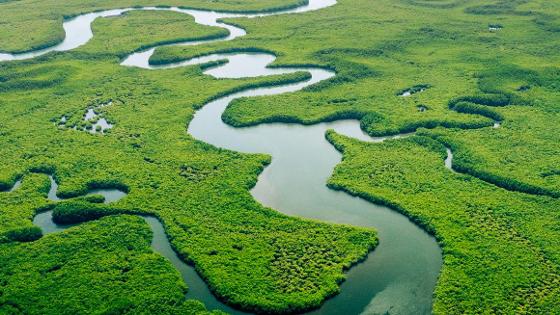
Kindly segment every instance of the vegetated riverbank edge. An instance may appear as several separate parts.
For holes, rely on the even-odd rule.
[[[172,237],[166,231],[165,221],[155,212],[143,211],[139,209],[135,210],[120,208],[109,204],[103,203],[104,198],[99,199],[97,195],[89,195],[93,188],[89,189],[80,195],[74,194],[65,198],[77,198],[75,199],[58,199],[57,190],[57,186],[53,189],[52,185],[49,194],[54,194],[50,197],[57,199],[50,199],[56,202],[37,209],[34,217],[50,213],[52,222],[57,225],[58,229],[65,230],[86,222],[97,220],[107,216],[122,215],[136,215],[144,217],[151,217],[157,219],[163,227],[169,244],[179,258],[195,270],[202,280],[206,281],[207,279],[190,257],[181,254],[176,247]],[[35,225],[31,228],[27,228],[7,236],[11,241],[28,242],[39,240],[43,235],[41,228]],[[259,308],[249,308],[240,306],[233,303],[227,296],[221,295],[219,290],[210,283],[207,283],[209,289],[219,300],[234,307],[240,307],[241,310],[258,313],[268,313],[270,312]],[[377,239],[362,257],[351,264],[343,266],[343,271],[346,271],[357,264],[367,259],[367,254],[375,248],[378,243]],[[320,304],[302,308],[294,308],[277,313],[299,313],[312,310],[320,307]],[[48,175],[51,179],[53,176],[41,171],[46,171],[46,168],[36,168],[33,173]],[[113,186],[104,184],[102,188],[121,190],[122,185]],[[300,218],[304,221],[321,223],[320,221],[306,218]],[[331,298],[336,295],[335,291],[325,299]],[[63,232],[60,230],[48,232],[49,234]],[[346,224],[333,224],[341,226],[350,226]],[[259,173],[267,166],[263,165]],[[345,278],[341,278],[339,284],[343,282]]]
[[[297,2],[290,4],[270,7],[257,10],[248,10],[244,9],[232,10],[225,10],[223,9],[217,10],[206,7],[198,6],[189,6],[181,5],[176,7],[180,9],[222,13],[241,14],[255,14],[280,12],[283,11],[297,8],[308,4],[310,0],[298,0]],[[21,54],[51,48],[59,44],[64,40],[65,36],[64,30],[59,31],[56,37],[43,43],[32,45],[28,48],[24,49],[4,50],[0,49],[0,53],[13,54]],[[91,10],[85,10],[69,15],[63,15],[61,21],[62,23],[73,19],[81,15],[101,12],[109,10],[118,10],[131,8],[134,10],[141,9],[145,6],[133,6],[131,7],[108,7]],[[152,7],[164,9],[175,7],[170,5],[155,5]],[[168,42],[162,44],[172,44],[176,42]],[[150,47],[145,47],[144,49],[152,48]],[[215,38],[207,38],[211,40]]]
[[[426,95],[432,98],[436,104],[430,103],[431,101],[427,101],[423,94],[412,97],[408,99],[395,99],[395,102],[401,105],[410,105],[408,104],[404,104],[408,101],[411,103],[412,100],[419,100],[419,104],[427,104],[429,107],[428,113],[420,114],[425,116],[415,116],[420,120],[424,117],[429,117],[433,120],[440,121],[438,120],[445,121],[447,120],[444,118],[439,119],[440,116],[431,114],[437,114],[437,111],[432,111],[432,109],[438,109],[441,105],[441,107],[445,106],[445,102],[450,98],[443,100],[443,96],[439,98],[433,95],[432,90],[426,93]],[[491,138],[495,136],[506,135],[513,130],[509,129],[511,130],[507,130],[512,127],[511,124],[515,122],[511,119],[516,116],[510,115],[516,110],[509,110],[505,108],[503,109],[499,109],[496,111],[499,115],[490,114],[492,118],[488,117],[489,119],[496,120],[496,118],[505,119],[504,124],[505,128],[501,129],[491,130],[493,129],[485,129],[478,132],[472,132],[473,135],[480,134],[488,134],[487,138]],[[434,135],[443,134],[448,136],[450,140],[458,140],[452,135],[459,134],[464,136],[468,136],[468,133],[464,132],[460,132],[459,130],[446,130],[444,131],[435,129],[437,130],[432,130],[428,131],[420,130],[419,133],[424,133]],[[447,146],[452,148],[454,152],[457,151],[459,157],[460,157],[457,161],[456,165],[461,164],[461,159],[466,157],[460,153],[465,150],[469,149],[469,144],[472,149],[473,143],[469,143],[465,144],[464,142],[453,141],[458,144],[455,146],[457,147]],[[502,176],[507,176],[512,174],[505,169],[505,171],[495,167],[489,170],[488,167],[484,168],[485,167],[484,163],[476,164],[472,163],[470,164],[465,164],[469,167],[480,166],[482,170],[493,172],[494,171]],[[456,95],[472,95],[473,91],[471,90],[462,90],[457,92],[453,89],[456,87],[451,87],[450,91],[455,91],[455,93],[447,93],[447,97],[452,97]],[[495,40],[493,42],[491,41],[485,42],[492,46],[492,43],[500,42],[505,36],[510,34],[504,32],[499,33],[501,34],[493,34],[490,36],[499,37],[501,38],[487,38]],[[462,177],[457,175],[447,174],[445,177],[451,181],[453,178],[453,182],[459,187],[463,187],[459,182],[459,180],[454,180]],[[397,88],[402,88],[408,86],[413,86],[416,82],[410,82],[410,80],[399,81]],[[437,89],[444,90],[450,87],[440,81],[438,84],[434,83],[434,91],[437,91]],[[480,111],[483,107],[478,107],[471,105],[466,105],[462,104],[456,108],[460,109],[461,108],[469,108],[472,110]],[[548,167],[548,169],[545,168],[542,172],[545,174],[550,174],[548,172],[553,175],[556,173],[550,170],[550,167],[555,165],[550,165],[550,162],[547,166],[546,163],[542,163],[544,167]],[[366,152],[377,152],[377,154],[384,154],[372,146],[367,149],[363,151]],[[282,53],[287,60],[289,60],[289,53],[278,47],[272,48],[277,50],[282,51]],[[510,23],[513,22],[508,22],[504,20],[503,24],[506,26],[506,31],[514,29]],[[512,261],[502,261],[506,266],[514,266],[515,260],[512,256]],[[521,83],[514,82],[510,83],[514,89],[522,84],[527,85],[522,79]],[[441,173],[447,172],[443,169],[439,170],[439,165],[432,165],[430,162],[425,165],[431,165],[435,170],[437,167],[437,172],[443,172]],[[467,285],[464,287],[465,291],[460,292],[473,292],[477,290],[473,287],[468,287]],[[432,80],[424,78],[418,78],[417,82],[429,82]],[[488,283],[482,283],[478,288],[485,288],[490,289]],[[456,305],[459,303],[441,303],[441,300],[439,303],[441,307],[441,305],[447,305],[448,307],[452,305]],[[500,278],[501,282],[497,281],[502,284],[510,283],[511,282],[505,281],[507,277],[503,278]],[[394,147],[390,143],[386,146],[382,146],[383,148],[387,148],[387,150],[392,150],[390,149]],[[446,226],[438,226],[438,230],[446,232]],[[356,95],[349,95],[349,98],[355,97],[354,100],[358,99],[362,96]],[[467,280],[476,278],[476,272],[469,275],[475,278],[467,278],[462,280]],[[406,198],[397,199],[391,198],[391,194],[390,196],[384,195],[391,200],[405,200]],[[409,146],[413,147],[413,145],[409,143],[403,143],[402,147],[406,147]],[[476,157],[478,152],[469,152],[470,156]],[[501,290],[494,291],[492,290],[488,290],[489,294],[501,292]],[[503,205],[507,205],[512,207],[512,209],[516,208],[515,205],[509,205],[505,200]],[[485,20],[481,24],[485,29],[488,24]],[[486,187],[491,190],[493,189],[486,186],[488,185],[482,185],[483,189],[480,190],[486,191]],[[465,71],[466,76],[459,76],[462,78],[468,78],[469,71]],[[409,179],[411,182],[415,182],[415,177],[410,176]],[[484,268],[481,264],[480,268],[475,268],[471,270],[483,270]],[[496,152],[491,156],[498,156],[503,152]],[[312,99],[314,95],[306,95],[307,99]],[[501,206],[494,208],[498,211],[503,209]],[[508,247],[504,246],[504,251],[510,252]],[[411,167],[407,170],[414,172],[415,168]],[[464,306],[464,308],[458,308],[465,310],[469,310],[468,306]],[[420,56],[414,56],[409,59],[414,60]],[[431,185],[424,183],[424,187],[428,188]],[[244,21],[244,22],[251,26],[251,21]],[[464,119],[459,119],[456,121],[468,121],[470,120]],[[503,301],[504,302],[503,305],[510,305],[511,303]],[[398,189],[403,188],[407,185],[403,183],[403,186],[396,188]],[[472,196],[473,201],[477,200],[477,196]],[[375,63],[372,65],[377,67],[382,65]],[[437,200],[444,199],[442,195],[442,198],[431,198]],[[542,198],[544,204],[548,198]],[[363,52],[364,56],[359,58],[365,57],[368,52]],[[399,129],[402,125],[397,128],[393,128],[392,131]],[[341,109],[345,108],[342,106],[347,104],[341,104],[340,107]],[[393,88],[389,87],[389,92],[392,92]],[[519,209],[519,214],[523,213],[522,209]],[[516,283],[514,279],[510,279],[512,283]],[[485,304],[481,301],[482,305],[490,306],[489,304]],[[305,118],[305,115],[293,115],[296,116],[300,116]],[[253,33],[257,33],[254,28],[252,28]],[[438,27],[433,26],[435,30],[438,30]],[[267,43],[263,43],[263,45],[268,47]],[[448,115],[445,117],[453,117],[453,115]],[[430,156],[435,156],[435,154],[427,154]],[[550,181],[553,182],[553,179],[551,175]],[[384,106],[380,104],[380,110]],[[484,121],[484,123],[490,123],[490,121]],[[510,143],[504,143],[505,147]],[[453,238],[445,238],[449,241]],[[430,218],[429,212],[426,217]],[[511,194],[512,197],[518,194]],[[292,58],[290,62],[295,62]],[[376,86],[374,81],[372,86]],[[526,94],[534,92],[532,90]],[[352,108],[351,104],[348,104],[350,108]],[[364,108],[363,106],[361,107],[357,106],[357,108]],[[411,111],[416,111],[413,107]],[[287,109],[287,112],[291,113],[289,109]],[[537,170],[537,174],[538,174],[541,170]],[[411,209],[417,210],[413,206]],[[460,252],[461,248],[456,248]],[[406,123],[411,124],[410,120]],[[480,160],[476,162],[485,162]],[[398,105],[395,110],[399,109]],[[345,183],[337,182],[340,184],[344,184]],[[422,8],[418,8],[419,12]],[[324,97],[328,99],[328,95]],[[420,177],[419,173],[416,177],[419,177]],[[523,180],[523,178],[519,178],[517,179]],[[375,190],[375,194],[379,193]],[[526,109],[521,109],[522,112]],[[496,303],[492,305],[499,305]],[[370,62],[374,62],[371,59]],[[446,93],[443,90],[442,93]],[[483,93],[488,91],[482,91]],[[280,99],[276,99],[277,102]],[[257,104],[261,104],[258,102],[257,100]],[[329,115],[333,115],[330,112]],[[372,131],[368,129],[368,132]],[[384,157],[378,157],[381,159]],[[554,190],[554,187],[550,188]],[[512,216],[510,219],[514,219]],[[500,244],[499,240],[497,244]],[[509,265],[508,262],[512,262]],[[490,273],[493,275],[496,273]],[[449,299],[453,301],[453,298]],[[413,124],[414,119],[411,123]],[[515,296],[518,297],[517,293]],[[492,49],[492,47],[487,48]],[[384,94],[380,92],[379,94]],[[357,112],[362,112],[358,110]],[[519,172],[522,174],[524,172]],[[368,191],[363,191],[366,193]],[[455,280],[460,280],[459,278]],[[462,284],[464,282],[459,282]],[[516,227],[519,228],[519,225]],[[443,25],[439,25],[440,27]],[[479,152],[482,154],[483,152]],[[536,185],[538,186],[538,182]],[[493,218],[492,216],[489,218]],[[448,297],[452,297],[452,295]],[[440,310],[442,309],[440,306]],[[395,164],[399,165],[398,163]],[[419,36],[422,37],[422,35]],[[491,110],[494,111],[494,109]],[[515,157],[512,158],[515,159]],[[420,168],[420,166],[417,167]],[[349,186],[352,187],[352,185]],[[484,296],[484,294],[481,295]],[[314,56],[316,55],[311,55]],[[370,86],[372,85],[367,85]],[[296,102],[291,102],[294,103]],[[246,116],[249,117],[251,116]],[[435,150],[438,151],[440,150]],[[436,159],[431,159],[434,160]],[[534,182],[529,182],[532,183]],[[371,185],[374,186],[376,185]]]

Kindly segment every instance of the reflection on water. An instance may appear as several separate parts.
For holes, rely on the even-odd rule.
[[[307,71],[313,76],[309,81],[281,86],[255,89],[239,92],[210,102],[197,112],[189,125],[189,133],[199,140],[221,147],[241,152],[266,153],[272,155],[272,162],[260,176],[258,182],[250,193],[263,204],[287,214],[331,222],[373,227],[379,232],[380,244],[365,262],[354,267],[347,273],[347,280],[342,286],[341,293],[328,301],[315,313],[328,314],[388,313],[407,314],[429,314],[431,310],[432,295],[442,262],[440,249],[434,239],[402,215],[385,207],[375,205],[344,193],[327,189],[326,183],[334,167],[341,161],[341,156],[325,138],[325,132],[331,128],[339,133],[365,141],[380,142],[392,138],[407,137],[408,133],[391,137],[371,138],[360,129],[359,122],[355,120],[344,120],[307,126],[292,124],[273,123],[244,128],[234,128],[222,122],[221,115],[231,101],[238,98],[280,94],[298,91],[310,85],[334,77],[334,73],[328,70],[313,68],[265,68],[275,59],[273,55],[240,53],[232,55],[218,54],[207,56],[205,60],[195,59],[184,62],[185,65],[208,60],[225,59],[229,61],[226,65],[210,69],[204,73],[219,78],[248,77]]]
[[[234,128],[223,123],[220,116],[231,101],[238,98],[281,94],[298,91],[308,86],[335,76],[333,72],[317,68],[266,68],[276,57],[265,53],[244,53],[214,54],[164,66],[150,66],[149,59],[154,52],[154,48],[132,54],[123,60],[122,65],[151,69],[180,67],[227,59],[227,64],[210,69],[204,73],[219,78],[240,78],[308,71],[313,77],[308,81],[285,85],[247,90],[223,97],[209,103],[196,113],[188,131],[199,140],[236,151],[267,153],[273,156],[272,162],[259,177],[259,181],[250,193],[262,203],[286,214],[358,226],[374,227],[379,233],[380,244],[365,262],[353,267],[348,273],[340,294],[329,300],[314,313],[329,314],[387,313],[410,314],[428,314],[431,310],[432,294],[441,265],[441,252],[435,240],[402,215],[390,209],[327,188],[326,183],[334,167],[341,161],[341,155],[325,139],[326,130],[333,129],[342,134],[365,141],[380,142],[388,138],[371,138],[362,132],[357,121],[345,120],[308,126],[293,124],[267,124],[246,128]],[[336,0],[310,0],[308,5],[294,9],[263,14],[237,14],[170,8],[140,8],[104,11],[82,15],[64,23],[66,38],[61,44],[44,50],[18,55],[0,54],[0,60],[28,59],[53,51],[66,51],[87,43],[92,36],[90,23],[98,17],[119,15],[129,10],[170,10],[192,15],[199,24],[226,28],[230,35],[221,39],[185,42],[172,45],[195,45],[216,41],[231,40],[246,34],[243,29],[218,21],[222,18],[233,17],[254,18],[278,14],[297,13],[320,9],[336,4]],[[152,217],[144,217],[154,232],[152,247],[171,261],[181,273],[190,288],[187,296],[203,301],[209,309],[219,309],[233,313],[240,313],[217,301],[193,269],[182,262],[173,251],[159,221]],[[62,230],[67,227],[53,224],[50,212],[36,215],[34,222],[46,233]],[[107,202],[116,201],[125,195],[113,190],[99,190],[90,192],[104,195]],[[56,182],[51,178],[50,200],[58,201]]]

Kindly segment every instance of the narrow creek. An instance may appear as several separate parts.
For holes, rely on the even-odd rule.
[[[312,312],[320,314],[386,314],[427,314],[431,312],[432,296],[442,263],[441,251],[434,239],[404,216],[386,207],[376,205],[341,192],[328,189],[326,183],[334,168],[341,160],[341,155],[325,139],[326,130],[333,129],[342,134],[365,141],[380,142],[388,138],[372,138],[362,132],[357,120],[345,120],[308,126],[276,123],[236,129],[222,122],[221,115],[231,101],[241,97],[255,97],[295,92],[335,76],[334,72],[316,67],[294,68],[268,68],[277,57],[266,53],[237,53],[208,55],[177,63],[160,66],[151,66],[148,61],[157,47],[130,54],[121,64],[151,70],[201,64],[217,60],[228,60],[226,64],[205,70],[205,74],[218,78],[242,78],[283,74],[305,71],[311,73],[311,80],[272,87],[249,89],[222,97],[207,104],[196,113],[188,128],[188,132],[197,139],[220,147],[242,152],[271,154],[272,162],[261,175],[251,194],[264,205],[290,215],[358,226],[374,227],[379,233],[380,244],[364,261],[347,272],[347,280],[342,285],[340,294],[326,301],[321,308]],[[66,38],[61,44],[39,51],[16,55],[0,54],[0,61],[34,58],[52,51],[66,51],[83,45],[92,38],[91,23],[98,17],[115,16],[131,10],[170,10],[192,15],[199,24],[226,28],[230,32],[226,38],[178,43],[172,45],[198,45],[214,41],[231,40],[246,34],[244,29],[218,21],[223,18],[236,17],[254,18],[278,14],[299,13],[321,9],[335,4],[336,0],[310,0],[308,4],[295,9],[259,14],[242,14],[172,8],[135,8],[111,10],[81,15],[64,23]],[[190,288],[187,297],[200,300],[210,309],[218,309],[231,313],[241,313],[218,301],[192,268],[181,261],[171,247],[160,222],[154,217],[144,217],[154,232],[152,248],[169,259],[181,273]],[[51,213],[46,212],[37,215],[33,221],[47,234],[68,228],[54,224]],[[113,190],[92,191],[105,196],[108,203],[123,197]],[[53,179],[49,198],[56,201],[56,183]]]
[[[151,228],[153,235],[151,243],[151,248],[156,252],[167,258],[180,273],[183,279],[189,288],[187,298],[197,299],[205,302],[209,308],[222,310],[231,314],[242,313],[220,302],[210,291],[207,285],[198,275],[195,269],[181,260],[177,253],[173,249],[168,239],[163,226],[159,219],[154,216],[142,215],[142,217]],[[33,224],[41,228],[44,235],[50,234],[63,231],[79,224],[59,224],[53,221],[53,210],[36,214],[33,220]],[[126,192],[116,189],[92,189],[86,195],[101,195],[105,198],[104,203],[108,204],[116,202],[123,198],[127,195]],[[52,176],[49,175],[51,186],[48,195],[48,199],[55,202],[64,200],[57,196],[58,185]],[[18,180],[9,192],[16,190],[21,186],[22,180]]]

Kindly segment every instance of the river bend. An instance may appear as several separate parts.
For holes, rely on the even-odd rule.
[[[259,97],[300,91],[306,87],[334,77],[337,73],[316,67],[295,68],[291,67],[268,67],[277,57],[266,53],[248,53],[212,54],[172,64],[157,66],[149,65],[149,59],[159,46],[131,54],[122,61],[121,65],[153,70],[198,65],[219,60],[228,60],[226,64],[208,69],[203,73],[218,78],[242,78],[275,75],[306,71],[312,76],[307,81],[270,87],[249,89],[224,96],[208,103],[196,113],[188,128],[188,132],[197,139],[219,147],[242,152],[271,154],[272,162],[259,177],[258,182],[251,192],[256,200],[285,214],[331,222],[376,228],[381,243],[364,262],[352,268],[347,274],[347,281],[343,283],[340,294],[328,300],[314,313],[327,314],[389,313],[394,314],[427,314],[431,312],[432,295],[442,263],[441,252],[434,238],[429,235],[404,216],[386,207],[376,205],[342,192],[328,189],[326,183],[334,168],[341,160],[341,155],[325,138],[325,131],[332,128],[339,133],[365,141],[381,142],[387,138],[372,138],[362,132],[357,120],[344,120],[307,126],[293,124],[273,123],[244,128],[234,128],[224,123],[221,118],[222,113],[233,100],[243,97]],[[132,10],[169,10],[191,15],[198,24],[225,28],[230,32],[225,38],[177,43],[171,45],[198,45],[218,41],[232,40],[246,34],[242,28],[219,21],[223,18],[240,17],[254,18],[282,14],[293,14],[322,9],[334,5],[336,0],[310,0],[307,5],[293,9],[260,14],[240,14],[175,8],[128,8],[85,14],[64,22],[66,37],[62,43],[42,50],[20,54],[0,54],[0,61],[29,59],[54,51],[67,51],[85,44],[92,38],[91,23],[98,17],[117,16]],[[190,289],[187,297],[199,299],[210,309],[219,309],[233,313],[241,313],[217,301],[193,269],[182,262],[173,251],[158,220],[153,217],[144,217],[154,232],[152,247],[170,260],[182,274]],[[34,221],[46,233],[67,229],[52,223],[51,214],[47,212],[36,216]],[[53,187],[48,197],[56,201],[56,183],[51,181]],[[114,201],[107,191],[96,191],[105,195],[107,202]]]

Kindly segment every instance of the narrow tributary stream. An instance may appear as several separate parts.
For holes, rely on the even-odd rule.
[[[326,183],[334,168],[341,160],[341,155],[325,139],[326,130],[333,129],[342,134],[365,141],[381,141],[385,138],[371,138],[361,131],[357,120],[345,120],[308,126],[277,123],[245,128],[234,128],[222,122],[221,115],[232,100],[242,97],[255,97],[295,92],[335,76],[334,72],[319,68],[267,68],[276,56],[264,53],[246,53],[214,54],[177,63],[154,67],[150,66],[149,59],[157,47],[129,55],[121,64],[150,70],[199,64],[220,60],[228,60],[227,64],[205,70],[205,74],[220,78],[242,78],[283,74],[305,71],[313,76],[308,81],[272,87],[249,89],[222,97],[207,104],[197,112],[187,131],[197,139],[220,147],[242,152],[267,153],[272,156],[272,162],[259,177],[258,182],[250,193],[264,205],[290,215],[358,226],[374,227],[379,233],[379,245],[366,261],[352,268],[347,274],[347,281],[342,284],[341,293],[327,301],[316,313],[329,314],[389,313],[394,314],[426,314],[431,312],[432,295],[442,263],[441,252],[435,240],[404,216],[386,207],[378,206],[342,192],[327,189]],[[256,17],[318,10],[335,4],[335,0],[310,0],[308,5],[293,9],[263,14],[238,14],[171,8],[140,8],[112,10],[82,15],[65,22],[66,39],[60,44],[45,50],[16,55],[0,54],[0,60],[28,59],[53,51],[69,50],[84,44],[92,38],[91,24],[95,18],[118,15],[131,10],[170,10],[192,15],[199,24],[227,28],[230,35],[221,39],[185,42],[172,45],[199,45],[213,41],[230,40],[245,35],[244,29],[218,21],[222,18],[235,17]],[[152,247],[171,261],[182,274],[190,288],[187,297],[201,300],[210,309],[219,309],[232,313],[240,313],[217,301],[192,268],[183,263],[172,250],[162,226],[155,217],[144,217],[154,232]],[[34,222],[46,233],[58,231],[67,227],[54,225],[49,212],[36,215]],[[107,202],[115,201],[118,194],[114,189],[95,192],[105,195]],[[48,197],[56,201],[56,183],[52,181],[53,187]]]

